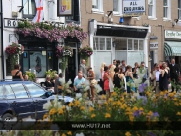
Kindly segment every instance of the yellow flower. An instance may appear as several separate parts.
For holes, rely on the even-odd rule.
[[[74,105],[73,104],[71,101],[69,104],[70,107]]]
[[[58,114],[63,114],[63,109],[58,108],[60,109],[58,109]]]
[[[117,96],[117,93],[115,92],[114,91],[111,95],[112,97]]]
[[[131,111],[131,109],[132,108],[128,107],[127,106],[126,111],[130,112],[128,111]]]
[[[175,114],[181,116],[181,112],[177,112],[177,114]]]
[[[173,98],[172,100],[177,101],[178,99],[177,98]]]
[[[138,109],[141,111],[143,111],[143,108],[141,107]]]
[[[96,115],[95,114],[91,114],[91,118],[94,118]]]
[[[169,97],[173,97],[175,95],[173,93],[169,93],[168,95]]]
[[[138,109],[135,105],[133,108],[133,111],[137,111]]]
[[[127,95],[126,91],[125,93],[124,91],[123,95]]]
[[[120,106],[121,104],[121,102],[119,101],[117,101],[117,105]]]
[[[106,102],[103,103],[107,106],[109,104]]]
[[[149,97],[150,93],[150,92],[146,92],[146,93]]]
[[[130,115],[134,114],[130,111],[126,112],[125,111],[125,115]]]
[[[49,112],[50,115],[52,115],[56,113],[56,109],[54,108],[52,108]]]
[[[85,108],[86,107],[82,106],[81,105],[80,110],[85,110]]]
[[[129,117],[130,121],[134,121],[134,116],[130,115]]]
[[[46,119],[48,116],[48,114],[44,114],[43,119]]]
[[[110,118],[112,116],[108,113],[106,113],[105,116],[105,118]]]
[[[179,103],[175,102],[174,103],[175,106],[179,106]],[[180,102],[180,104],[181,104],[181,103]]]
[[[152,110],[151,112],[150,110],[147,114],[148,116],[152,116],[153,114]]]
[[[72,132],[70,131],[67,132],[68,135],[72,135]]]
[[[112,105],[115,106],[117,105],[117,102],[112,102]]]
[[[109,103],[113,102],[113,99],[112,98],[109,98],[108,102],[111,102]]]
[[[175,96],[176,92],[176,91],[174,91],[173,93]]]
[[[164,91],[163,93],[161,90],[160,95],[164,95]]]
[[[75,106],[79,106],[80,104],[81,103],[77,100],[75,100],[74,105]]]
[[[62,110],[66,109],[65,105],[63,105],[62,108]]]
[[[61,136],[66,136],[65,132],[64,134],[63,132]]]
[[[125,134],[125,136],[131,136],[131,133],[127,131]]]
[[[121,96],[120,101],[124,101],[124,97],[122,97]]]
[[[103,95],[102,94],[101,99],[105,100],[106,99],[106,95]]]
[[[89,109],[90,112],[94,111],[94,109],[95,108],[91,107]]]

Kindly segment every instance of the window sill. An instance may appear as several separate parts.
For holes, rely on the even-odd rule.
[[[171,21],[171,19],[165,18],[163,18],[163,21],[169,21],[167,22]]]
[[[148,19],[151,20],[157,20],[157,18],[150,16],[148,16]]]
[[[99,11],[101,10],[92,8],[92,13],[99,14],[104,14],[104,11]]]

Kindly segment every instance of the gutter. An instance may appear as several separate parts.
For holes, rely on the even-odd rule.
[[[1,16],[1,23],[0,21],[1,25],[1,53],[2,65],[1,63],[2,69],[3,79],[5,79],[5,75],[4,70],[5,72],[4,67],[4,54],[3,41],[3,0],[1,0],[1,4],[0,2],[1,6],[0,9],[1,7],[1,14],[0,12]]]

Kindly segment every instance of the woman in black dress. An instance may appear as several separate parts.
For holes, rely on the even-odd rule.
[[[169,75],[166,63],[163,63],[162,66],[161,74],[159,76],[159,87],[161,91],[166,91],[167,90],[168,92],[168,75]]]

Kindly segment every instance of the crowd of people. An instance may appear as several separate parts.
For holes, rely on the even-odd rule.
[[[86,62],[83,58],[79,67],[79,71],[77,76],[75,78],[73,84],[73,91],[76,93],[81,93],[83,88],[86,81],[87,81],[91,84],[89,84],[90,88],[88,92],[89,99],[94,100],[95,94],[95,89],[94,85],[99,83],[102,88],[102,94],[106,94],[110,97],[112,92],[114,91],[114,88],[118,88],[122,91],[124,91],[128,93],[136,92],[142,95],[142,94],[139,90],[140,85],[152,85],[156,94],[160,93],[160,91],[168,91],[168,85],[169,85],[171,81],[176,85],[180,84],[179,83],[180,71],[179,65],[175,64],[175,60],[173,59],[172,58],[171,63],[167,62],[163,62],[162,64],[154,64],[154,68],[149,73],[148,67],[146,67],[144,62],[139,63],[135,61],[134,67],[129,66],[131,65],[126,65],[126,64],[125,60],[119,61],[121,60],[113,60],[113,63],[108,65],[104,62],[101,64],[100,69],[99,77],[100,79],[98,83],[96,79],[95,78],[95,74],[92,68],[86,66]],[[46,88],[46,89],[50,89],[54,91],[56,93],[61,93],[63,89],[56,87],[58,86],[62,86],[62,83],[60,79],[64,78],[62,73],[58,74],[55,74],[54,80],[51,80],[51,76],[47,75],[46,80],[44,84]],[[17,63],[14,68],[15,69],[11,71],[12,77],[14,79],[28,80],[28,75],[23,75],[21,71],[20,72],[21,66]],[[172,92],[176,91],[177,93],[178,89],[179,88],[174,88],[174,86],[172,86]]]

